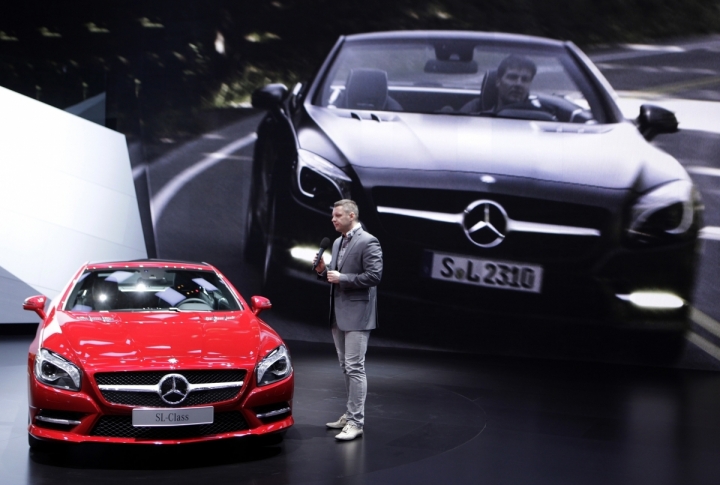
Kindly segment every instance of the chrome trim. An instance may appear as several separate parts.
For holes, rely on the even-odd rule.
[[[147,392],[160,393],[160,384],[156,385],[98,385],[98,388],[102,391],[135,392]],[[216,383],[194,384],[188,384],[188,392],[212,390],[236,387],[242,387],[245,381],[232,381],[234,382]]]
[[[217,383],[195,384],[189,384],[189,392],[196,391],[200,391],[222,389],[227,388],[238,387],[242,387],[245,381],[235,381],[237,382]]]
[[[257,419],[262,419],[279,415],[284,414],[288,412],[290,412],[290,407],[286,407],[284,408],[272,411],[266,413],[262,413],[256,414]]]
[[[38,421],[61,425],[74,426],[81,424],[81,421],[64,419],[46,417],[41,415],[38,415],[34,418]]]
[[[386,213],[398,215],[402,215],[441,222],[453,223],[458,224],[462,224],[463,218],[463,213],[457,214],[453,214],[434,212],[397,208],[378,206],[376,210],[380,213]]]
[[[599,237],[601,234],[599,230],[587,228],[518,221],[508,218],[507,219],[506,233],[515,232],[538,233],[564,235],[593,236]],[[454,214],[388,207],[382,206],[377,207],[378,212],[383,213],[407,216],[440,222],[452,223],[462,225],[463,217],[464,213]]]
[[[556,234],[568,235],[589,236],[601,236],[600,231],[595,229],[567,226],[517,221],[508,218],[507,228],[507,232],[524,232],[533,233]]]
[[[394,85],[393,85],[388,85],[388,91],[416,92],[427,93],[438,93],[461,94],[466,94],[479,95],[480,91],[479,89],[458,88],[450,88],[427,86]],[[334,94],[336,92],[340,93],[347,88],[343,85],[331,85],[330,88]],[[338,94],[335,99],[331,98],[331,102],[337,99]]]

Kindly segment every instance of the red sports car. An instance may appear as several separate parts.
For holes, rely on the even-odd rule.
[[[277,442],[293,423],[292,406],[294,379],[289,351],[277,333],[257,316],[272,305],[265,297],[253,296],[249,305],[217,269],[208,264],[171,261],[145,260],[83,265],[57,299],[46,308],[46,296],[28,297],[23,308],[37,312],[43,320],[29,349],[28,366],[29,400],[29,446],[38,447],[55,441],[172,444],[248,436],[265,436],[265,442]]]

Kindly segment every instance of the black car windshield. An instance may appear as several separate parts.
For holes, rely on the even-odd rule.
[[[76,283],[65,305],[65,310],[77,312],[120,311],[151,311],[155,310],[192,311],[230,311],[240,309],[240,304],[226,284],[214,272],[196,270],[143,267],[134,268],[89,270],[83,273]]]
[[[587,80],[569,53],[562,47],[548,48],[522,44],[483,43],[476,40],[438,39],[425,39],[346,42],[329,69],[313,103],[331,109],[370,110],[453,115],[485,116],[579,123],[601,123],[605,118],[601,106]]]

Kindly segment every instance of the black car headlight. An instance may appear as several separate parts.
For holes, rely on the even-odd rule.
[[[44,384],[57,388],[75,391],[79,391],[81,386],[81,371],[72,363],[57,354],[45,349],[40,349],[35,359],[34,372],[36,378]]]
[[[256,368],[256,375],[258,386],[261,386],[273,383],[288,377],[292,372],[290,356],[285,346],[281,345],[265,357],[264,357]]]
[[[351,179],[335,165],[321,157],[308,151],[299,149],[296,167],[297,187],[305,202],[315,208],[324,212],[331,211],[335,201],[350,198],[350,187]]]
[[[690,234],[700,203],[699,194],[690,181],[680,180],[665,184],[639,197],[631,209],[628,235],[632,241],[643,243],[670,241],[681,239]]]

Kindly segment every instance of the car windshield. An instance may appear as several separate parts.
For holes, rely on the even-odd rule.
[[[603,110],[586,78],[565,49],[512,44],[490,43],[469,40],[437,39],[398,40],[346,42],[330,68],[314,101],[316,105],[330,108],[513,118],[580,123],[598,123],[604,120]]]
[[[240,304],[226,284],[214,272],[195,270],[142,267],[136,268],[90,270],[82,274],[72,290],[65,306],[65,310],[77,312],[120,311],[151,311],[156,310],[193,311],[230,311],[240,309]]]

